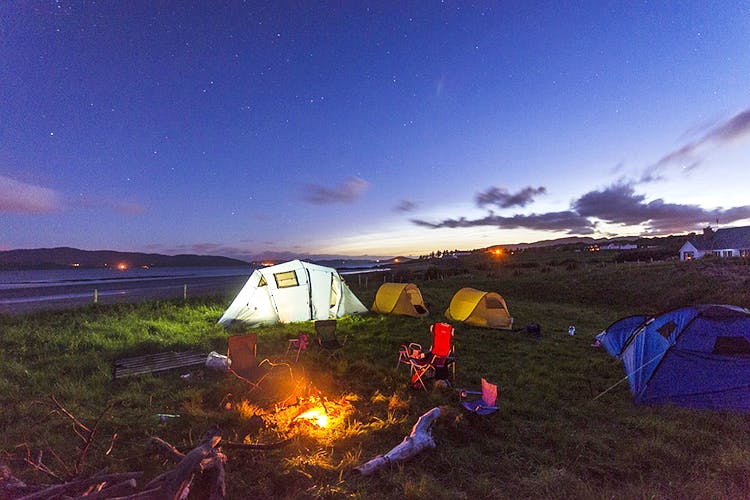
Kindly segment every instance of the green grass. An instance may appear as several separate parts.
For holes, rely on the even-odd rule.
[[[1,451],[18,475],[31,482],[51,481],[19,463],[25,443],[33,452],[43,449],[46,465],[63,473],[52,452],[73,464],[81,446],[67,419],[52,410],[51,395],[88,425],[110,404],[83,472],[142,470],[150,477],[170,467],[146,448],[147,437],[157,435],[182,448],[190,448],[211,424],[219,423],[227,440],[272,440],[292,433],[299,436],[288,448],[266,452],[230,450],[227,481],[229,498],[269,497],[504,498],[743,498],[750,488],[750,414],[634,406],[625,382],[597,400],[593,398],[625,376],[618,362],[590,345],[593,335],[624,314],[658,311],[695,302],[732,303],[750,307],[750,267],[740,262],[609,264],[596,262],[518,268],[506,261],[469,264],[441,279],[417,281],[433,314],[424,319],[370,315],[339,320],[338,334],[349,337],[341,356],[331,360],[316,351],[305,353],[294,371],[295,382],[308,381],[347,411],[326,431],[301,430],[278,418],[276,427],[255,432],[248,415],[259,410],[274,415],[274,403],[288,396],[295,387],[285,366],[274,369],[259,391],[228,375],[196,368],[188,381],[179,377],[185,370],[112,381],[111,365],[117,358],[168,350],[226,351],[226,331],[214,324],[231,298],[131,304],[0,318],[0,426],[4,430]],[[518,327],[533,321],[542,325],[543,339],[537,342],[520,334],[457,325],[458,385],[477,387],[483,376],[501,385],[501,411],[482,419],[458,412],[455,392],[408,390],[406,370],[394,370],[399,345],[410,340],[428,344],[428,324],[441,319],[453,293],[462,286],[498,291],[505,297]],[[351,468],[398,444],[421,414],[438,404],[448,411],[433,427],[438,448],[366,479],[351,473]],[[259,356],[279,360],[289,337],[312,329],[312,323],[259,327]],[[369,281],[369,288],[353,287],[365,304],[372,304],[377,284]],[[156,413],[177,413],[182,417],[159,424],[151,417]],[[576,324],[578,336],[566,336],[569,324]],[[232,410],[223,406],[231,393]],[[112,452],[105,454],[117,433]]]

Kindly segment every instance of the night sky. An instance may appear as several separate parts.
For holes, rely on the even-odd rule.
[[[706,225],[733,226],[750,224],[750,2],[517,2],[230,2],[36,2],[19,0],[0,2],[0,249],[65,246],[147,252],[216,254],[245,258],[300,255],[415,255],[441,249],[465,249],[570,236],[659,235],[699,230]]]

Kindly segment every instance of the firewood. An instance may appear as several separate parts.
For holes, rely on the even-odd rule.
[[[266,450],[277,449],[287,445],[295,439],[290,437],[273,443],[255,444],[232,442],[222,442],[222,447],[230,449],[259,450]]]
[[[157,437],[151,437],[150,443],[150,447],[154,448],[158,452],[167,458],[175,462],[179,462],[186,456],[182,453],[175,447],[169,443]]]
[[[413,427],[409,436],[405,437],[401,443],[384,455],[379,455],[367,462],[355,468],[354,471],[364,475],[369,475],[385,465],[392,462],[403,461],[408,459],[427,449],[432,449],[437,446],[431,434],[431,427],[434,421],[441,415],[441,411],[439,407],[435,407],[421,416],[419,418]]]
[[[130,479],[111,485],[107,484],[99,491],[88,494],[84,496],[76,497],[76,500],[99,500],[116,498],[123,495],[132,493],[137,487],[137,483],[135,479]]]
[[[45,499],[60,495],[76,492],[84,489],[91,485],[98,484],[104,482],[120,482],[138,478],[144,473],[140,472],[129,472],[127,473],[103,474],[93,476],[89,478],[79,479],[48,487],[32,494],[22,497],[23,500],[28,500]]]

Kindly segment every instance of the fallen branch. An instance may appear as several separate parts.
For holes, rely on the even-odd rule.
[[[150,446],[162,455],[171,460],[175,462],[180,462],[186,456],[175,447],[169,443],[157,437],[151,437]]]
[[[441,411],[439,407],[435,407],[418,418],[409,435],[403,441],[384,455],[379,455],[367,462],[355,468],[354,471],[358,472],[363,475],[370,475],[383,466],[392,462],[408,460],[426,449],[434,449],[436,444],[431,434],[431,427],[434,421],[441,415]]]
[[[31,455],[31,451],[27,443],[23,443],[15,447],[18,448],[24,448],[26,452],[26,456],[22,459],[26,464],[38,471],[46,474],[58,481],[64,481],[64,479],[46,466],[42,461],[42,457],[43,455],[42,450],[39,450],[35,459],[32,459]],[[57,457],[53,451],[53,456]]]
[[[292,442],[294,438],[290,437],[273,443],[261,444],[255,444],[232,442],[228,442],[224,441],[222,444],[223,448],[235,449],[258,450],[264,450],[277,449],[287,445]]]
[[[137,483],[135,479],[128,479],[124,481],[110,485],[107,483],[103,483],[103,487],[96,491],[76,498],[76,500],[90,500],[111,499],[132,493],[137,487]]]
[[[9,468],[4,462],[0,461],[0,498],[14,498],[36,492],[44,488],[46,486],[31,486],[27,485],[21,480],[15,477]]]
[[[81,451],[75,466],[75,470],[77,474],[81,472],[89,449],[94,440],[97,430],[102,419],[107,412],[115,404],[111,401],[102,411],[99,415],[90,431],[89,432]]]
[[[22,500],[41,500],[68,493],[82,490],[92,485],[103,483],[108,483],[123,482],[140,477],[144,473],[140,472],[130,472],[128,473],[103,474],[90,477],[48,487],[35,493],[24,496]]]
[[[125,498],[143,498],[144,493],[152,493],[154,498],[186,498],[196,474],[211,469],[216,470],[210,498],[225,498],[224,469],[223,465],[226,461],[225,455],[216,449],[221,441],[221,433],[217,426],[213,426],[206,434],[198,446],[186,454],[184,456],[175,469],[159,476],[153,480],[145,487],[147,491]],[[169,446],[169,452],[172,458],[176,457],[179,452],[174,447],[163,441],[159,441]]]

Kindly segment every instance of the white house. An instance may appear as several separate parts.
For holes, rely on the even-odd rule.
[[[703,234],[690,237],[683,245],[680,249],[680,260],[690,260],[699,258],[705,255],[712,255],[720,257],[746,257],[750,256],[750,226],[727,228],[719,229],[715,231],[708,227],[703,230]]]

